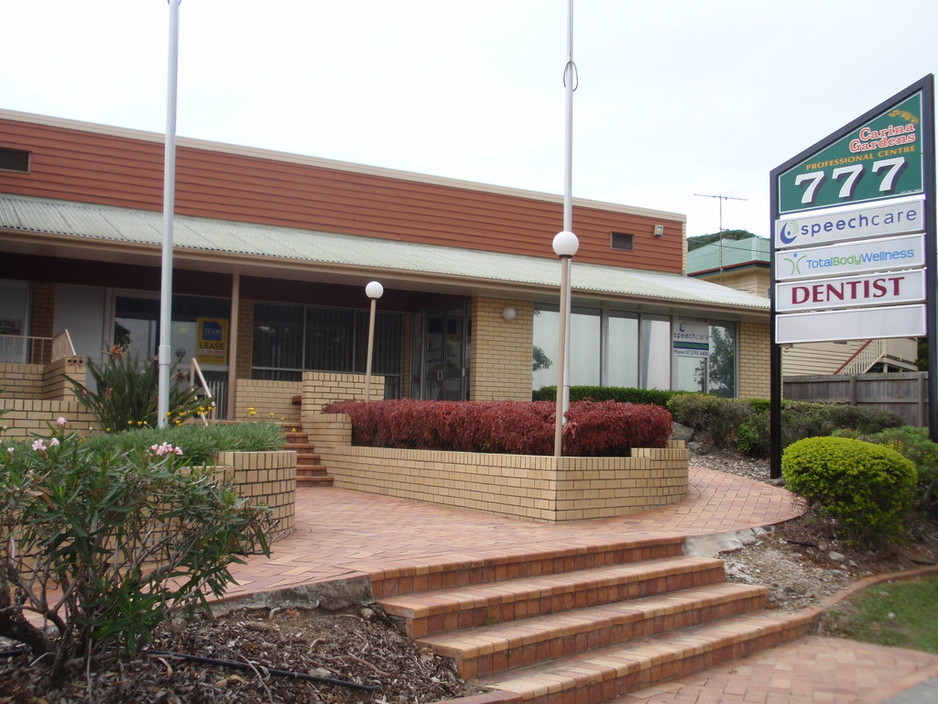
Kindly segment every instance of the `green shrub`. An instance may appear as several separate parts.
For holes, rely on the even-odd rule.
[[[803,438],[825,436],[844,430],[859,430],[863,433],[874,433],[889,427],[902,426],[902,418],[897,414],[875,408],[842,404],[782,401],[782,432],[781,445],[785,447]],[[748,401],[752,412],[745,417],[737,433],[737,450],[753,456],[767,456],[770,448],[770,414],[769,401],[759,399]]]
[[[131,432],[98,434],[87,439],[88,446],[105,453],[143,453],[154,444],[158,445],[166,442],[184,449],[184,459],[187,463],[196,464],[210,463],[216,453],[224,451],[266,451],[284,449],[284,431],[280,425],[268,422],[245,422],[233,424],[216,424],[204,425],[196,423],[162,428],[141,428]]]
[[[917,474],[914,464],[893,449],[850,438],[830,437],[815,437],[799,440],[786,448],[782,457],[782,472],[787,488],[818,503],[823,511],[835,517],[843,534],[850,539],[884,539],[898,544],[904,539],[906,520],[914,499]]]
[[[670,399],[676,395],[686,393],[675,391],[667,391],[655,389],[642,389],[627,387],[578,386],[571,386],[570,391],[570,401],[614,401],[624,403],[649,404],[656,405],[666,408]],[[538,390],[538,398],[542,401],[556,401],[556,386],[545,386]]]
[[[94,382],[94,390],[66,376],[80,404],[90,411],[104,432],[120,432],[125,430],[158,426],[159,370],[157,360],[150,358],[142,360],[125,348],[115,345],[108,353],[107,362],[100,366],[88,359],[87,368]],[[199,413],[209,412],[213,400],[199,396],[199,390],[188,385],[184,375],[178,372],[178,359],[171,368],[168,407],[168,414],[173,424],[180,424]]]
[[[102,451],[58,429],[50,436],[8,446],[0,455],[0,635],[27,644],[36,656],[51,653],[54,676],[62,677],[69,662],[78,657],[91,658],[104,649],[116,649],[133,654],[173,609],[205,604],[208,593],[219,597],[233,580],[227,566],[257,547],[267,553],[265,536],[268,512],[237,497],[233,484],[200,467],[185,467],[177,448],[167,443],[144,451]]]
[[[938,444],[930,440],[926,428],[907,426],[896,428],[888,428],[877,433],[865,434],[855,431],[836,431],[835,436],[850,437],[887,446],[897,451],[912,462],[918,470],[918,486],[916,502],[916,508],[921,511],[934,513],[938,512]]]
[[[676,395],[669,401],[668,406],[676,422],[708,435],[715,446],[721,448],[735,447],[738,428],[751,412],[746,401],[735,399],[728,399],[710,395],[685,393]]]

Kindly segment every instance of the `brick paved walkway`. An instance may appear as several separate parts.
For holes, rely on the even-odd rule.
[[[305,584],[364,576],[390,568],[486,557],[620,542],[642,534],[691,535],[711,534],[778,523],[800,515],[801,504],[786,490],[720,472],[691,468],[689,497],[674,506],[621,518],[547,524],[333,488],[305,488],[297,491],[297,524],[294,533],[272,546],[272,556],[252,556],[246,564],[231,569],[239,584],[228,592],[229,598]]]
[[[532,523],[488,514],[338,489],[312,488],[297,491],[297,527],[291,536],[274,544],[271,557],[252,556],[245,565],[235,565],[232,571],[239,584],[228,591],[228,599],[303,585],[365,576],[400,567],[428,566],[464,560],[615,543],[645,535],[706,535],[780,523],[802,514],[801,503],[783,489],[720,472],[691,468],[689,497],[677,505],[628,517],[555,524]],[[736,663],[623,697],[617,704],[847,704],[875,704],[938,674],[938,657],[912,651],[877,647],[843,640],[808,637]]]

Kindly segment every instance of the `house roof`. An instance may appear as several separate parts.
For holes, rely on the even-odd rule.
[[[285,268],[295,272],[297,268],[340,276],[367,272],[370,276],[402,281],[432,281],[497,290],[526,291],[533,295],[560,287],[560,269],[555,258],[516,255],[273,226],[177,215],[174,220],[174,256],[210,266],[224,261],[225,269],[271,276],[270,269]],[[73,247],[102,251],[101,244],[108,244],[107,250],[157,256],[163,241],[163,217],[159,212],[39,198],[0,194],[0,223],[6,248],[36,254],[63,253]],[[668,306],[688,305],[730,310],[761,317],[768,313],[767,299],[681,275],[576,262],[572,268],[572,287],[575,296],[627,299]],[[545,249],[550,247],[545,235]]]
[[[749,266],[769,266],[770,248],[770,243],[768,239],[755,237],[743,240],[726,240],[722,242],[714,242],[687,252],[687,271],[689,276],[694,276],[710,272]]]

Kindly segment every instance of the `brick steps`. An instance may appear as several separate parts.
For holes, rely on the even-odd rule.
[[[463,678],[479,677],[531,665],[541,660],[564,657],[667,631],[694,626],[728,616],[744,614],[765,607],[767,590],[763,587],[723,583],[695,589],[681,590],[668,595],[648,597],[517,621],[507,624],[424,637],[416,640],[418,646],[431,648],[437,654],[452,658]]]
[[[599,704],[634,690],[701,670],[804,635],[812,623],[812,617],[765,611],[766,588],[726,583],[722,560],[683,556],[681,538],[649,538],[633,542],[590,548],[574,548],[533,555],[516,555],[444,565],[427,565],[373,575],[373,590],[386,613],[401,621],[419,646],[453,659],[461,675],[488,689],[485,694],[459,699],[460,704],[494,704],[498,702],[534,702],[538,704]]]
[[[697,586],[717,583],[725,579],[722,560],[679,556],[630,564],[611,566],[476,585],[455,590],[437,591],[383,599],[381,604],[387,614],[405,619],[408,634],[413,638],[457,629],[477,627],[616,602]]]
[[[291,430],[285,433],[285,441],[284,449],[296,451],[297,455],[296,479],[298,487],[331,487],[334,483],[334,478],[328,475],[328,470],[321,462],[320,456],[314,452],[315,448],[309,441],[308,434],[296,429],[296,425],[291,425]]]

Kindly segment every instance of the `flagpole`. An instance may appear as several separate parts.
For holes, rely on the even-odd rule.
[[[164,158],[163,227],[160,309],[160,321],[158,355],[158,427],[166,427],[168,423],[171,351],[173,248],[173,238],[176,154],[176,116],[177,98],[179,5],[182,0],[168,0],[170,11],[168,50],[166,116],[166,128]]]

